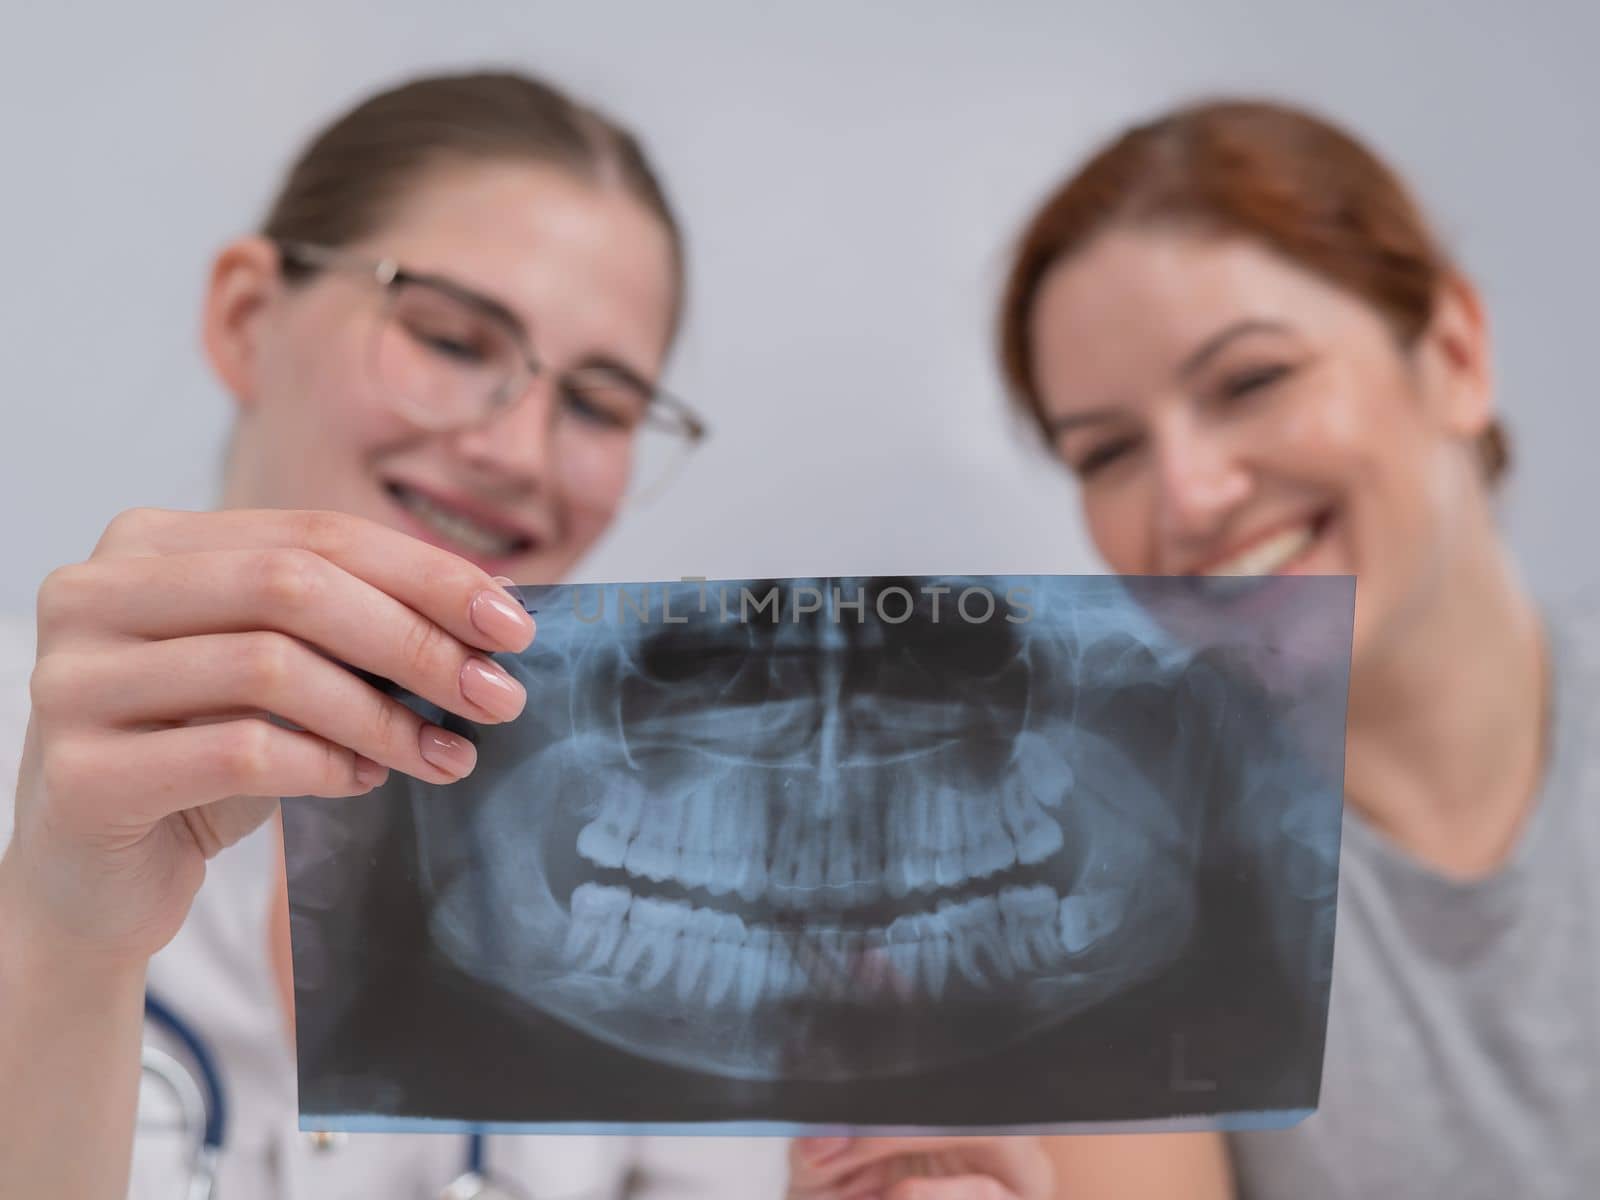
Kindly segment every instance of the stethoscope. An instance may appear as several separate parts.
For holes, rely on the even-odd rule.
[[[215,1194],[215,1180],[226,1137],[228,1112],[222,1077],[213,1054],[194,1030],[161,1000],[147,991],[144,1000],[145,1019],[168,1034],[178,1045],[192,1066],[186,1066],[174,1055],[148,1044],[141,1049],[141,1071],[169,1091],[177,1106],[181,1132],[195,1140],[189,1162],[189,1183],[185,1200],[211,1200]],[[482,1134],[473,1132],[466,1139],[465,1169],[441,1194],[440,1200],[532,1200],[525,1192],[490,1177],[486,1165],[486,1141]]]

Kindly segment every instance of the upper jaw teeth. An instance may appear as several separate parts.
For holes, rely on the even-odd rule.
[[[1288,529],[1206,569],[1203,574],[1209,576],[1257,576],[1269,574],[1281,568],[1305,550],[1316,536],[1311,521],[1301,525]]]
[[[409,511],[438,532],[474,552],[485,555],[502,556],[514,552],[521,541],[520,537],[489,529],[463,514],[444,508],[422,494],[398,485],[390,489],[398,502]]]

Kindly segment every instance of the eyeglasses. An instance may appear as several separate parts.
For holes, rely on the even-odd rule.
[[[372,259],[330,247],[293,241],[278,241],[284,271],[347,270],[366,277],[384,289],[384,305],[372,345],[371,365],[378,391],[410,423],[432,432],[451,432],[482,426],[518,403],[547,368],[534,351],[522,320],[502,302],[439,276],[406,270],[392,259]],[[659,494],[709,432],[705,422],[693,410],[621,362],[607,361],[578,366],[555,377],[554,452],[562,456],[564,469],[582,471],[600,487],[606,479],[625,481],[621,490],[630,504]]]

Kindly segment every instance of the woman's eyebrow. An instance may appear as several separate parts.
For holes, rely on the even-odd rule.
[[[425,272],[401,272],[413,282],[426,284],[450,295],[488,316],[504,323],[513,329],[525,340],[530,336],[527,326],[513,308],[498,299],[459,282],[446,276]]]
[[[610,354],[600,353],[585,356],[577,365],[581,369],[606,371],[625,383],[647,394],[655,391],[656,385],[642,372]]]
[[[1263,318],[1245,318],[1227,326],[1207,339],[1184,359],[1177,370],[1177,377],[1181,380],[1186,380],[1198,371],[1228,344],[1246,334],[1258,332],[1289,332],[1289,327],[1281,322]]]
[[[1059,435],[1074,429],[1124,417],[1125,411],[1117,407],[1108,406],[1048,417],[1045,423],[1047,428],[1051,433]]]

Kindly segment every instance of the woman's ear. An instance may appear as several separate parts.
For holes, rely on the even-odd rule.
[[[272,242],[263,237],[252,235],[233,240],[221,249],[213,262],[202,312],[202,341],[209,360],[215,372],[242,410],[252,407],[256,392],[256,365],[260,357],[261,318],[268,300],[279,285],[279,252]]]
[[[1433,316],[1422,340],[1426,395],[1431,409],[1443,429],[1467,441],[1477,441],[1494,419],[1492,360],[1484,306],[1475,287],[1462,276],[1451,273],[1441,281]]]

